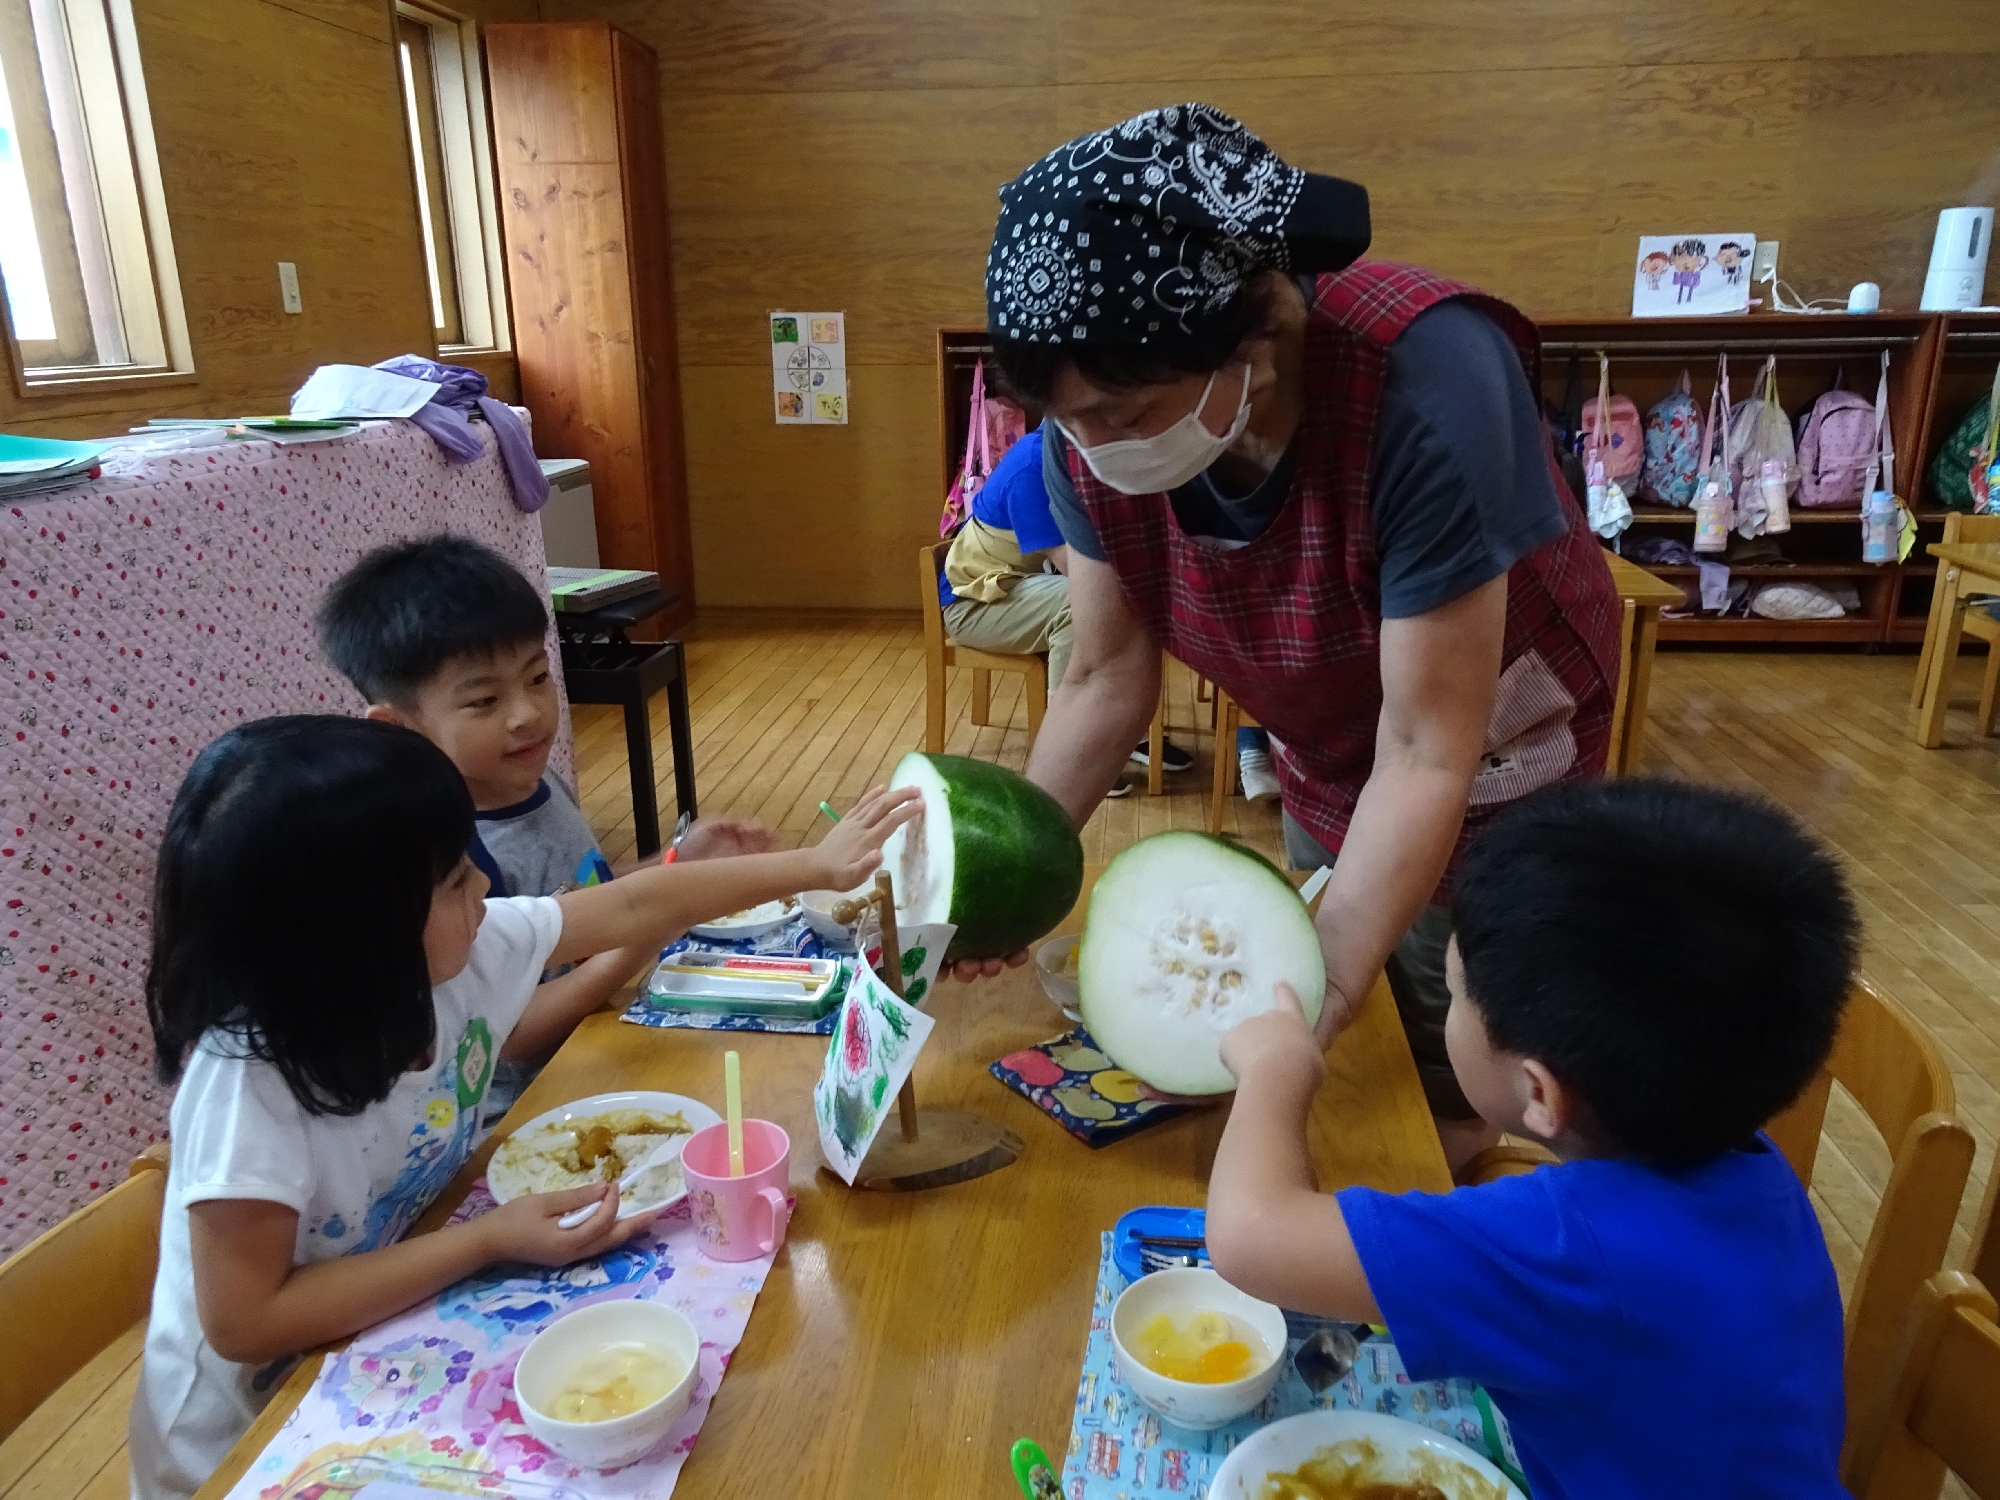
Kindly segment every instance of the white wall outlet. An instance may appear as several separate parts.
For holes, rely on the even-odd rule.
[[[1774,240],[1758,240],[1753,253],[1751,279],[1753,283],[1769,283],[1775,281],[1778,255],[1780,243]]]
[[[302,314],[302,303],[296,265],[289,262],[278,262],[278,269],[283,309],[288,314]]]

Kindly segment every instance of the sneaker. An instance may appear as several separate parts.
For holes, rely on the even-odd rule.
[[[1281,790],[1280,783],[1275,775],[1267,742],[1246,746],[1239,739],[1238,758],[1238,774],[1246,799],[1256,805],[1280,800]]]
[[[1108,799],[1125,797],[1134,790],[1134,783],[1121,778],[1105,794]]]
[[[1193,755],[1169,741],[1163,741],[1162,762],[1165,771],[1177,773],[1191,769],[1195,764]],[[1150,742],[1142,740],[1130,757],[1131,762],[1142,767],[1150,766]]]

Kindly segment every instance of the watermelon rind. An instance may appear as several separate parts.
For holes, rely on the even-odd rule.
[[[966,757],[912,751],[900,760],[890,780],[891,787],[917,786],[923,792],[926,815],[894,833],[883,849],[883,867],[892,872],[899,924],[951,922],[957,929],[945,955],[946,962],[1009,955],[1051,931],[1074,907],[1083,880],[1083,847],[1062,806],[1044,790],[1008,768]]]
[[[1161,1092],[1195,1097],[1229,1092],[1235,1083],[1219,1058],[1220,1040],[1234,1025],[1275,1005],[1275,985],[1283,980],[1296,991],[1309,1021],[1316,1022],[1324,1004],[1324,958],[1310,912],[1285,875],[1256,853],[1199,832],[1168,832],[1138,842],[1111,862],[1092,891],[1077,972],[1085,1025],[1096,1044],[1113,1062]]]

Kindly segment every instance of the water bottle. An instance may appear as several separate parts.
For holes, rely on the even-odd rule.
[[[1766,510],[1765,532],[1770,533],[1783,533],[1789,530],[1789,520],[1785,466],[1781,460],[1768,458],[1762,461],[1759,470],[1759,486]]]
[[[1863,561],[1873,564],[1885,564],[1896,560],[1899,529],[1897,502],[1892,494],[1879,489],[1870,494],[1863,511]]]
[[[1728,534],[1732,521],[1732,509],[1726,477],[1717,469],[1703,480],[1695,504],[1695,533],[1692,551],[1699,553],[1720,553],[1726,551]]]

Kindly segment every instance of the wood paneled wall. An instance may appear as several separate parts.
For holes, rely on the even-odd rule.
[[[1202,98],[1239,114],[1295,163],[1360,179],[1373,194],[1377,254],[1422,262],[1549,314],[1621,313],[1638,234],[1743,225],[1783,242],[1782,271],[1805,295],[1842,295],[1856,279],[1880,281],[1886,307],[1914,306],[1938,208],[1992,198],[2000,181],[2000,39],[1983,0],[1701,0],[1670,4],[1622,0],[1230,0],[546,0],[547,18],[605,17],[652,44],[661,60],[698,588],[705,603],[914,609],[912,551],[933,531],[938,504],[932,328],[983,321],[981,279],[998,184],[1065,138],[1160,103]],[[847,311],[852,424],[779,429],[772,420],[764,312],[777,307]]]
[[[334,361],[361,363],[435,347],[389,0],[134,0],[140,47],[195,363],[195,381],[124,392],[19,398],[0,380],[0,428],[61,437],[118,432],[153,415],[226,415],[286,410],[290,394],[316,365]],[[443,7],[484,20],[536,19],[536,0],[480,0]],[[281,259],[297,263],[304,312],[282,312],[276,266]],[[515,395],[511,358],[481,362],[500,395]]]

